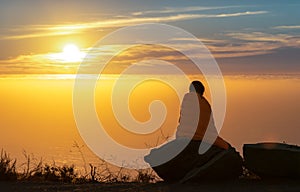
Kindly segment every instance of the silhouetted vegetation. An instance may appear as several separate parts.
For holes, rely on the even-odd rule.
[[[53,182],[74,183],[86,183],[90,182],[115,183],[136,182],[141,183],[150,183],[160,180],[151,169],[141,170],[136,170],[136,174],[129,173],[128,171],[121,167],[116,171],[111,170],[108,165],[105,161],[101,161],[100,167],[97,167],[91,164],[89,164],[90,169],[88,173],[84,175],[81,175],[77,173],[74,165],[67,165],[59,166],[54,163],[52,164],[43,163],[42,159],[37,160],[32,154],[28,154],[24,151],[25,162],[20,165],[20,170],[17,171],[16,166],[17,160],[10,158],[9,154],[5,151],[1,149],[0,170],[0,181],[49,181]],[[86,165],[84,170],[87,170]],[[80,147],[77,144],[76,147]]]
[[[11,159],[7,153],[2,149],[1,151],[0,168],[0,180],[15,180],[17,179],[16,166],[16,159]]]

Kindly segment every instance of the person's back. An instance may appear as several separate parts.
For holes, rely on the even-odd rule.
[[[176,138],[184,137],[199,141],[203,140],[205,133],[208,141],[212,141],[215,143],[210,143],[224,149],[228,149],[229,145],[222,138],[218,136],[218,133],[215,126],[213,117],[211,107],[208,101],[203,97],[204,89],[203,85],[201,83],[199,90],[195,89],[195,92],[191,87],[190,92],[185,95],[181,106],[181,110],[179,123],[176,134]]]

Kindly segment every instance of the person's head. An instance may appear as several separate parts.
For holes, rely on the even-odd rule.
[[[196,92],[202,96],[205,90],[205,88],[203,84],[199,81],[193,81],[190,85],[190,89],[189,87],[190,92]]]

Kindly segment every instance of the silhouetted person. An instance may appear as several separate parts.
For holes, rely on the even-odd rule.
[[[205,90],[205,88],[200,81],[193,81],[190,86],[189,93],[185,94],[181,107],[180,117],[179,124],[176,135],[177,138],[181,137],[185,137],[197,141],[202,141],[204,137],[205,133],[209,139],[207,139],[215,142],[213,143],[209,143],[224,149],[228,149],[229,147],[228,143],[218,136],[218,133],[215,127],[211,107],[209,103],[203,95]]]
[[[215,127],[211,107],[207,100],[203,96],[205,89],[203,85],[200,81],[193,81],[190,86],[190,91],[184,97],[181,105],[181,109],[179,123],[176,134],[176,139],[156,149],[152,149],[149,155],[145,156],[145,161],[149,163],[159,176],[165,181],[172,182],[201,181],[207,179],[211,179],[213,180],[238,178],[242,171],[242,159],[239,154],[228,143],[218,136],[218,133]],[[185,142],[187,143],[186,147],[176,156],[172,159],[160,165],[154,165],[161,156],[165,156],[168,151],[179,148]],[[198,153],[201,142],[205,142],[211,147],[203,154]],[[209,139],[203,140],[204,136]]]

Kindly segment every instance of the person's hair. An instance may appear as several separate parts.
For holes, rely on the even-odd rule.
[[[190,92],[196,92],[201,95],[203,95],[203,94],[205,90],[205,88],[203,84],[199,81],[193,81],[190,85]]]

